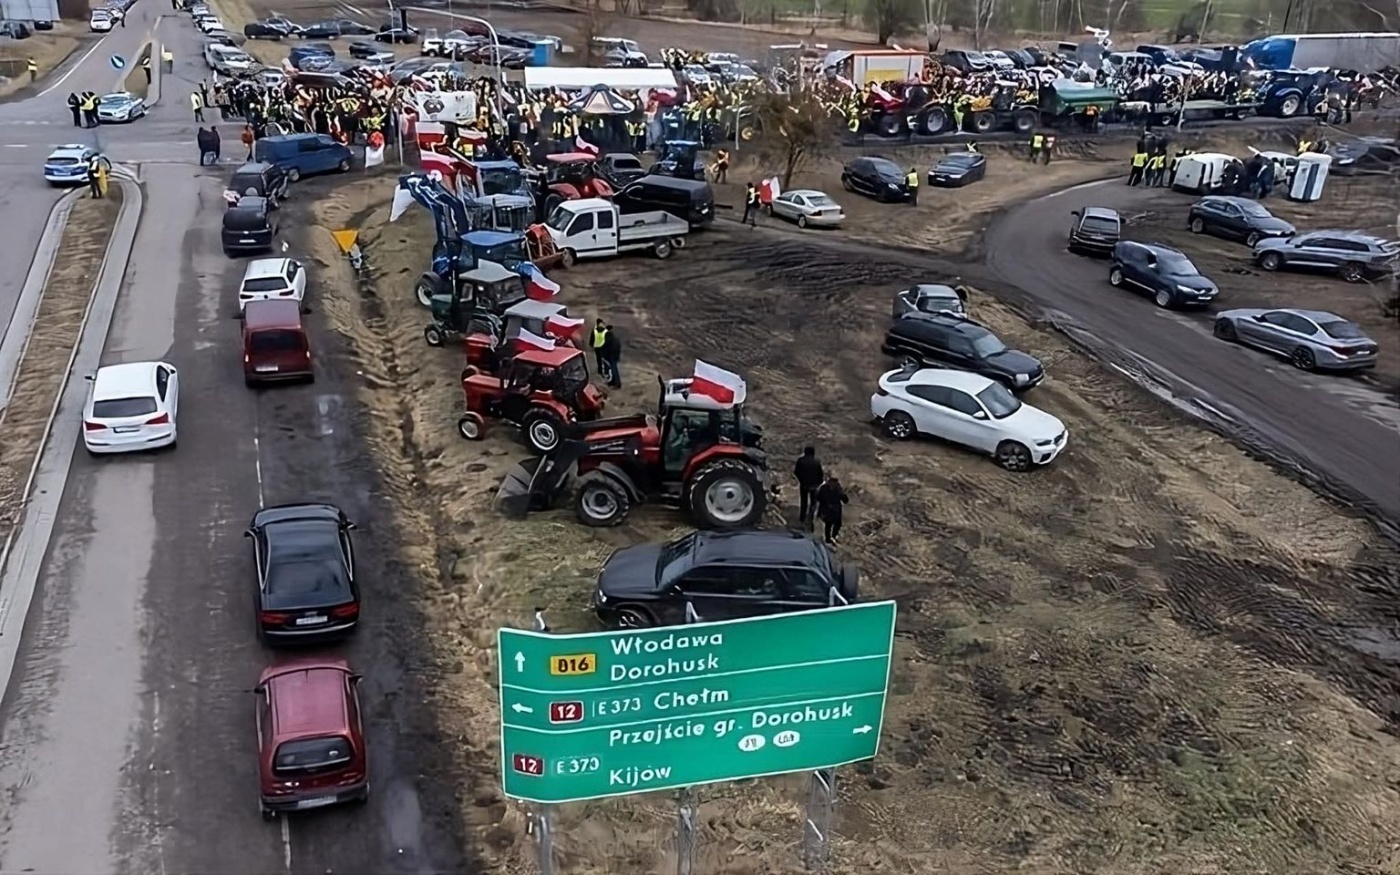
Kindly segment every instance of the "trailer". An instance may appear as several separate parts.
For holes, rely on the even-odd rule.
[[[1182,121],[1189,122],[1227,119],[1236,120],[1254,115],[1259,108],[1254,102],[1231,102],[1207,99],[1189,99],[1184,102],[1179,101],[1154,104],[1145,104],[1154,122],[1162,126],[1170,126]],[[1124,110],[1132,108],[1132,103],[1124,103]]]
[[[662,211],[622,214],[611,201],[600,198],[585,198],[561,203],[545,224],[566,265],[577,259],[611,257],[629,252],[650,251],[658,258],[667,259],[674,249],[684,247],[684,236],[691,230],[688,223],[667,212]]]
[[[1385,68],[1400,66],[1400,33],[1335,33],[1330,34],[1278,35],[1261,38],[1243,46],[1240,53],[1243,60],[1257,70],[1308,70],[1320,68],[1356,71],[1362,73],[1373,73]]]

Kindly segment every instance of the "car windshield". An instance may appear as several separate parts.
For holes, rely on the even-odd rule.
[[[482,192],[486,195],[515,194],[520,192],[523,187],[523,177],[519,169],[506,167],[484,169],[481,178]]]
[[[992,417],[996,419],[1001,419],[1011,415],[1018,411],[1022,405],[1021,401],[1000,383],[993,382],[980,392],[976,396]]]
[[[1362,339],[1366,337],[1357,325],[1344,321],[1319,322],[1320,328],[1331,337],[1339,339]]]
[[[959,169],[970,166],[976,162],[975,156],[962,156],[949,156],[940,160],[936,166],[948,169]]]
[[[1272,218],[1272,214],[1265,208],[1261,205],[1253,201],[1245,200],[1237,204],[1243,211],[1245,215],[1258,218]]]
[[[299,332],[287,329],[273,329],[255,332],[252,336],[250,344],[251,351],[258,353],[298,352],[303,350],[302,336]]]
[[[575,214],[562,204],[555,208],[546,221],[547,227],[559,232],[563,233]]]
[[[1198,275],[1198,271],[1192,262],[1184,256],[1173,253],[1158,253],[1158,262],[1164,272],[1169,275],[1178,276],[1193,276]]]
[[[613,168],[621,170],[636,170],[643,169],[640,160],[632,156],[615,156],[612,160]]]
[[[157,411],[156,400],[152,397],[132,397],[125,398],[94,401],[92,414],[95,419],[111,419],[143,416],[153,414]]]
[[[225,211],[223,219],[224,229],[232,231],[241,232],[268,231],[266,212],[259,208],[233,208]]]
[[[274,755],[273,770],[278,775],[301,775],[326,771],[343,766],[352,760],[352,747],[347,737],[337,735],[303,739],[285,742],[278,746]]]
[[[994,334],[986,333],[972,339],[973,348],[977,355],[984,358],[1006,351],[1007,347]]]
[[[871,165],[872,168],[879,177],[891,181],[902,181],[905,175],[898,165],[888,161],[874,161]]]
[[[663,587],[680,577],[689,565],[689,559],[695,543],[696,535],[692,533],[663,546],[657,561],[656,574],[658,584]]]
[[[283,277],[265,277],[245,280],[241,287],[243,292],[260,292],[279,291],[288,288],[288,283]]]
[[[1108,218],[1093,216],[1083,218],[1082,229],[1088,232],[1104,234],[1111,234],[1118,233],[1119,229],[1119,225],[1118,221]]]
[[[108,95],[101,98],[99,102],[103,105],[110,106],[123,104],[130,99],[125,95]]]

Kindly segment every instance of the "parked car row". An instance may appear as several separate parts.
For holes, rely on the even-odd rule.
[[[917,194],[908,179],[909,170],[886,158],[878,156],[860,156],[849,161],[844,165],[841,177],[842,186],[846,191],[862,194],[881,202],[903,202],[911,200]],[[985,179],[987,163],[984,156],[974,151],[949,152],[933,163],[926,172],[927,184],[931,187],[957,188]]]
[[[1400,244],[1356,231],[1324,230],[1299,234],[1293,225],[1274,216],[1257,201],[1235,196],[1210,196],[1199,199],[1188,211],[1187,224],[1190,231],[1242,242],[1252,248],[1252,261],[1265,271],[1299,270],[1334,274],[1351,283],[1392,275],[1400,258]],[[1122,240],[1122,220],[1116,211],[1098,206],[1074,211],[1067,245],[1071,252],[1110,257],[1109,285],[1145,294],[1163,309],[1198,308],[1213,304],[1221,293],[1216,283],[1202,274],[1183,251],[1166,245]],[[1279,355],[1301,370],[1351,371],[1375,367],[1380,347],[1354,323],[1327,311],[1280,308],[1226,310],[1215,315],[1213,330],[1215,337]]]

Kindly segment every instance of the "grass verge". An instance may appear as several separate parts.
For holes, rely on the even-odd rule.
[[[6,541],[19,523],[27,497],[24,493],[29,474],[43,441],[46,426],[68,370],[71,353],[80,335],[84,313],[94,290],[121,202],[121,189],[113,183],[107,199],[95,200],[84,196],[77,200],[70,214],[59,249],[60,256],[50,274],[27,346],[20,363],[14,391],[7,407],[0,414],[0,428],[7,437],[0,444],[0,545]]]

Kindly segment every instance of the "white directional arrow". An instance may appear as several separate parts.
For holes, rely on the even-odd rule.
[[[852,731],[853,734],[866,734],[872,731],[872,727],[869,725],[864,725],[854,728]]]
[[[511,705],[512,709],[517,713],[533,713],[534,709],[533,708],[517,702]]]
[[[517,672],[523,672],[524,670],[526,658],[523,652],[517,652],[514,657],[516,666]]]

